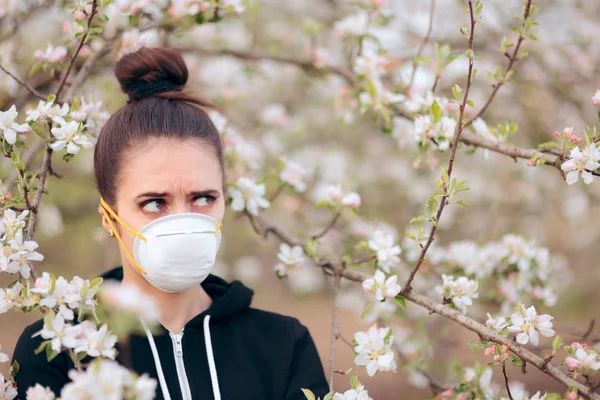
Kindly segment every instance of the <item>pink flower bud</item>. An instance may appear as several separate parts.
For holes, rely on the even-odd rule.
[[[572,127],[565,127],[563,132],[565,135],[570,137],[571,136],[574,134],[573,131],[574,128]]]
[[[489,355],[493,354],[495,350],[492,345],[492,347],[489,347],[485,349],[484,353],[485,355]]]
[[[448,398],[448,399],[452,398],[453,394],[454,394],[453,389],[448,389],[446,390],[440,394],[441,398]]]
[[[494,356],[494,360],[497,361],[501,360],[500,359],[500,357],[501,356],[498,355]]]
[[[71,21],[66,21],[64,22],[63,23],[62,30],[65,34],[69,32],[71,27]]]
[[[509,353],[504,353],[503,356],[504,360],[507,360],[509,355],[507,354]]]
[[[34,54],[34,58],[39,62],[43,62],[44,60],[44,52],[40,50],[36,50]]]
[[[465,393],[462,393],[456,397],[455,400],[466,400],[466,398],[467,398]]]
[[[579,362],[575,359],[571,357],[567,357],[565,361],[568,367],[573,370],[578,368],[579,366]]]
[[[567,397],[572,400],[576,400],[577,398],[577,393],[573,392],[572,392],[568,394]]]
[[[555,137],[559,137],[560,135],[561,134],[557,131],[555,131],[554,135]]]
[[[598,90],[592,98],[591,101],[593,105],[599,108],[600,108],[600,90]]]
[[[581,137],[579,137],[577,141],[579,143],[583,141],[583,138]]]
[[[535,161],[534,159],[530,159],[527,164],[529,165],[527,166],[533,166],[535,165]]]
[[[86,20],[88,16],[87,15],[84,11],[80,10],[78,10],[73,13],[73,14],[76,19],[81,20]]]
[[[507,352],[508,350],[508,346],[504,344],[503,343],[502,348],[503,352]]]

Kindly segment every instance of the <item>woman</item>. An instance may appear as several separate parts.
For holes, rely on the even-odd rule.
[[[229,283],[209,274],[214,264],[221,237],[220,225],[225,208],[223,151],[219,134],[205,111],[206,103],[182,92],[188,76],[186,65],[178,53],[169,49],[143,49],[122,58],[116,65],[116,75],[129,101],[110,118],[99,136],[94,158],[96,179],[101,198],[100,211],[104,228],[120,243],[122,266],[110,271],[102,277],[134,285],[157,300],[163,332],[153,335],[146,328],[146,336],[131,336],[128,349],[130,367],[140,374],[147,373],[158,380],[157,398],[174,399],[280,400],[305,399],[300,388],[308,388],[321,398],[328,390],[322,366],[310,334],[296,319],[250,308],[252,291],[238,282]],[[58,395],[62,387],[69,382],[67,373],[73,366],[64,352],[49,363],[44,354],[33,355],[42,339],[31,335],[41,330],[43,322],[39,321],[25,329],[18,342],[14,357],[21,366],[16,378],[20,395],[37,383],[49,387]]]

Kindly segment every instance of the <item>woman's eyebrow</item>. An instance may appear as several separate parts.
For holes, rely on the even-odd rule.
[[[189,193],[193,196],[203,196],[210,195],[214,197],[216,197],[220,195],[220,191],[215,189],[205,189],[207,190],[192,191]]]
[[[163,198],[168,196],[169,194],[166,192],[144,192],[135,197],[137,198],[135,199],[147,198],[151,198],[149,197],[156,198]]]

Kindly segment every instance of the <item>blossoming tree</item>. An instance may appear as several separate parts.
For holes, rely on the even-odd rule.
[[[17,311],[42,313],[45,327],[38,334],[46,340],[40,348],[50,358],[67,351],[76,367],[60,396],[71,399],[109,387],[117,398],[152,399],[157,382],[116,365],[114,345],[132,329],[130,312],[155,322],[156,312],[151,299],[144,299],[134,289],[42,272],[44,256],[35,235],[59,166],[85,160],[109,114],[100,97],[111,103],[111,94],[96,93],[102,74],[121,56],[143,47],[165,45],[179,49],[205,86],[205,95],[237,112],[211,115],[223,138],[226,156],[230,205],[260,237],[274,236],[280,244],[272,274],[290,283],[327,276],[333,299],[329,372],[331,389],[328,399],[370,399],[368,378],[360,383],[356,371],[372,376],[402,370],[413,384],[431,392],[436,399],[600,399],[600,365],[592,323],[588,329],[561,331],[547,310],[558,305],[570,277],[567,265],[527,235],[516,235],[512,230],[542,235],[531,216],[544,217],[517,207],[527,199],[547,214],[574,197],[561,212],[569,219],[586,218],[588,199],[600,194],[593,184],[600,165],[599,136],[593,126],[583,129],[548,127],[535,120],[540,115],[553,114],[549,120],[573,117],[528,103],[521,90],[539,94],[544,89],[559,98],[565,86],[578,85],[596,71],[582,55],[587,49],[535,44],[538,35],[554,29],[551,14],[530,0],[510,1],[417,2],[378,0],[316,2],[309,5],[253,0],[79,0],[67,1],[0,1],[3,102],[0,125],[5,162],[3,174],[0,272],[15,279],[0,291],[0,313]],[[427,321],[436,321],[434,313],[479,335],[470,347],[486,357],[486,365],[462,365],[441,381],[432,374],[434,336],[427,336]],[[62,24],[62,31],[45,47],[20,54],[31,24],[50,15]],[[522,385],[507,376],[534,368],[565,387],[558,393],[537,392],[531,397]],[[19,389],[31,399],[55,398],[45,387],[15,388],[10,376],[0,378],[0,398],[13,399]],[[352,308],[373,325],[365,331],[341,332],[337,313],[342,306]],[[355,353],[354,366],[336,364],[338,341]],[[438,246],[457,225],[456,232],[479,232],[476,242],[462,237]],[[555,6],[593,15],[594,5],[559,4]],[[551,55],[573,54],[578,73]],[[600,106],[600,93],[584,85],[581,91],[593,96],[588,108]],[[297,15],[303,15],[299,32],[287,30],[286,21],[298,22]],[[504,385],[493,384],[492,375],[501,370]],[[511,30],[505,16],[519,10]],[[335,374],[347,376],[343,385],[334,385]],[[440,13],[448,27],[435,30]],[[355,149],[350,163],[344,141]],[[111,308],[97,306],[99,294]],[[587,192],[565,192],[575,185]],[[536,134],[523,135],[522,125]],[[279,98],[264,96],[277,90]],[[579,99],[560,99],[575,105]],[[0,363],[10,359],[0,352]]]

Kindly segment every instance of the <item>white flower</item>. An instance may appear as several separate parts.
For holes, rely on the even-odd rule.
[[[243,0],[221,0],[221,3],[225,10],[235,13],[239,14],[245,12],[246,9],[243,3]]]
[[[299,265],[304,261],[303,252],[303,248],[298,245],[291,247],[283,242],[280,246],[279,252],[277,256],[280,261],[280,263],[276,265],[274,269],[276,273],[279,277],[283,277],[287,275],[288,270]]]
[[[7,209],[4,213],[2,220],[2,224],[0,227],[0,233],[3,237],[2,240],[12,240],[10,239],[22,240],[22,229],[25,227],[26,223],[25,219],[30,211],[26,210],[24,211],[17,217],[15,210]]]
[[[55,400],[55,395],[49,388],[45,388],[38,383],[34,386],[27,389],[26,396],[26,400]]]
[[[186,16],[193,16],[201,13],[207,9],[211,4],[204,0],[173,0],[171,5],[168,10],[170,16],[176,19],[180,19]]]
[[[545,400],[547,395],[547,393],[546,393],[543,395],[542,396],[540,391],[538,391],[532,396],[527,400]]]
[[[531,306],[526,309],[521,305],[519,303],[518,312],[511,315],[511,324],[508,328],[509,332],[519,332],[517,336],[517,342],[524,345],[531,341],[531,343],[537,346],[539,342],[539,333],[546,337],[552,337],[555,333],[552,327],[553,325],[551,321],[553,317],[547,314],[538,316],[534,306]]]
[[[85,329],[83,332],[84,337],[81,341],[78,347],[75,348],[75,353],[84,352],[93,357],[100,357],[100,356],[111,359],[114,359],[116,354],[115,346],[117,339],[116,335],[109,333],[107,325],[105,324],[99,329]]]
[[[351,389],[343,393],[344,394],[339,393],[335,393],[332,400],[372,400],[369,395],[367,391],[365,390],[363,385],[359,385],[356,389]]]
[[[45,51],[39,50],[34,51],[34,58],[39,62],[53,63],[57,63],[62,61],[66,58],[67,54],[67,49],[63,46],[57,46],[56,48],[50,45],[49,44]]]
[[[591,101],[593,105],[599,108],[600,108],[600,90],[597,90],[593,97],[592,97]]]
[[[595,371],[600,370],[600,362],[598,359],[598,353],[593,350],[587,351],[583,347],[579,347],[576,351],[574,355],[576,357],[567,357],[565,361],[570,369],[589,369]]]
[[[265,124],[270,125],[278,126],[282,126],[286,125],[289,121],[289,116],[284,105],[282,104],[276,103],[268,105],[261,111],[260,116],[261,121]]]
[[[105,304],[118,309],[128,312],[132,312],[139,315],[146,323],[153,323],[158,321],[160,313],[154,298],[140,291],[137,286],[131,284],[121,283],[121,284],[109,281],[102,284],[100,295]]]
[[[0,314],[5,313],[15,306],[20,308],[20,305],[18,301],[21,294],[22,286],[20,282],[17,282],[12,288],[0,289]]]
[[[342,205],[347,206],[352,208],[356,208],[360,207],[361,203],[361,198],[359,194],[355,192],[351,192],[343,197],[341,201]]]
[[[334,30],[343,34],[356,35],[356,36],[361,35],[365,33],[368,27],[368,23],[369,17],[366,12],[360,12],[362,13],[347,16],[346,18],[337,21],[334,25]]]
[[[66,102],[61,106],[52,102],[39,101],[38,105],[36,109],[27,111],[27,115],[26,122],[36,122],[40,120],[46,122],[51,121],[60,125],[64,124],[66,123],[64,118],[68,115],[69,111],[69,106]]]
[[[456,279],[452,276],[442,275],[443,282],[442,286],[438,286],[435,288],[437,292],[443,295],[445,299],[450,299],[455,307],[462,312],[466,314],[467,310],[467,307],[472,305],[472,299],[480,297],[477,291],[478,289],[478,283],[463,276]]]
[[[497,318],[492,317],[489,313],[487,313],[488,319],[486,322],[486,326],[491,329],[497,332],[499,332],[503,330],[508,324],[505,317],[501,316],[495,317]]]
[[[18,113],[16,110],[16,106],[12,105],[7,111],[0,111],[0,128],[7,143],[13,145],[16,143],[18,134],[27,132],[31,129],[28,124],[19,124],[15,122],[16,118],[18,117]]]
[[[7,354],[4,353],[0,351],[0,359],[0,363],[8,362],[10,359]],[[0,350],[1,350],[1,344],[0,346]]]
[[[52,128],[51,131],[57,140],[50,145],[54,151],[60,151],[66,147],[68,154],[77,154],[80,150],[80,146],[86,148],[93,148],[95,141],[81,132],[81,124],[76,121],[71,121],[59,127]]]
[[[123,33],[121,42],[121,46],[116,58],[119,59],[127,54],[135,52],[143,47],[152,48],[160,45],[160,40],[158,31],[155,29],[151,29],[140,32],[138,28],[134,28]]]
[[[284,182],[290,185],[298,192],[304,192],[306,189],[306,185],[304,181],[306,175],[306,171],[299,163],[282,158],[282,160],[285,164],[284,168],[280,175],[280,179]]]
[[[373,376],[378,371],[396,371],[396,365],[393,352],[391,348],[393,341],[393,335],[389,328],[380,328],[373,326],[366,332],[357,332],[354,336],[355,345],[354,350],[356,354],[355,363],[360,366],[366,366],[367,372],[369,376]]]
[[[57,316],[54,318],[44,318],[44,325],[42,330],[35,335],[39,334],[45,339],[51,339],[51,347],[55,352],[59,353],[63,345],[63,341],[65,338],[65,326],[66,326],[64,318],[61,316]],[[50,325],[47,324],[48,320],[50,321]]]
[[[400,246],[394,244],[394,238],[388,233],[379,230],[374,232],[371,238],[368,242],[369,248],[377,253],[378,264],[386,273],[390,273],[390,268],[394,267],[398,264],[400,260],[398,256],[401,252]]]
[[[134,385],[135,393],[135,400],[153,400],[155,397],[155,393],[157,385],[157,381],[146,374],[143,374],[137,378]]]
[[[107,111],[103,109],[103,103],[100,101],[87,103],[83,97],[78,110],[71,112],[71,117],[74,121],[83,122],[85,121],[85,128],[93,130],[99,131],[109,118],[111,116]]]
[[[257,184],[254,179],[251,179],[246,177],[242,177],[237,180],[236,187],[230,191],[232,199],[232,209],[236,211],[241,211],[245,209],[252,215],[258,215],[259,208],[267,208],[270,206],[270,202],[263,197],[265,193],[265,184]]]
[[[5,380],[4,376],[0,372],[0,399],[5,400],[12,400],[16,398],[18,394],[17,389],[16,391],[16,386],[13,382],[9,380]]]
[[[386,276],[381,270],[377,270],[373,278],[366,279],[362,285],[364,291],[368,293],[375,293],[375,298],[379,301],[383,301],[385,297],[392,298],[396,297],[401,292],[401,286],[397,282],[398,277],[394,275],[390,277],[386,280]]]
[[[8,246],[2,247],[2,253],[0,257],[0,271],[11,273],[20,273],[24,278],[29,279],[31,269],[30,262],[33,261],[41,261],[45,258],[43,255],[34,251],[39,245],[34,241],[26,241],[23,243],[16,239],[12,239],[8,242]]]
[[[567,184],[571,185],[577,182],[580,175],[585,183],[590,184],[593,180],[593,175],[588,171],[593,171],[600,167],[600,149],[596,148],[596,144],[594,143],[584,149],[583,152],[577,147],[571,150],[570,159],[561,165],[561,169],[565,172],[567,172],[566,179]]]

